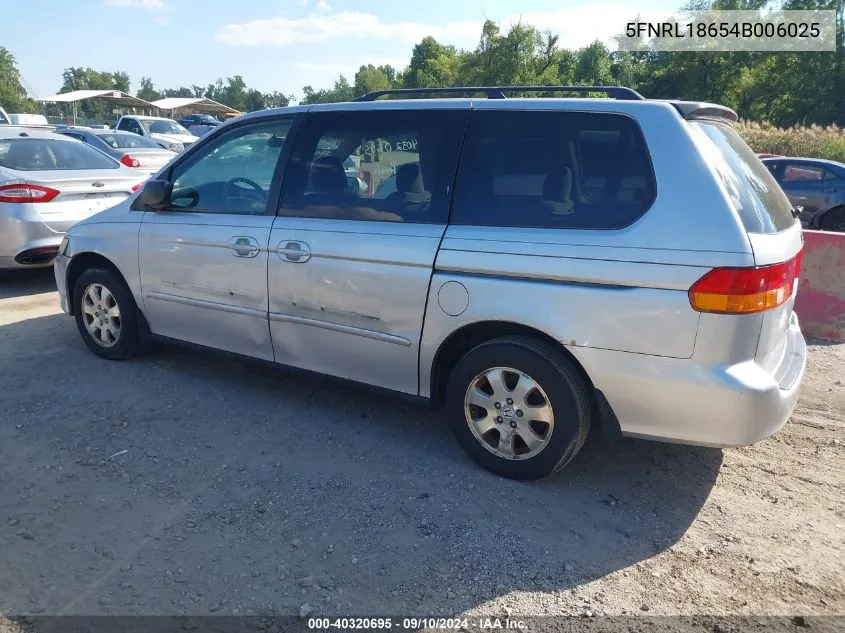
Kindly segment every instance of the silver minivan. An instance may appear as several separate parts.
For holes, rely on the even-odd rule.
[[[73,316],[89,349],[107,359],[125,359],[142,353],[156,338],[192,344],[418,396],[443,409],[462,447],[482,466],[507,478],[537,479],[561,468],[575,457],[593,425],[610,434],[713,446],[748,445],[778,431],[793,411],[805,368],[806,346],[793,310],[803,239],[792,207],[768,171],[732,128],[736,113],[714,104],[647,100],[627,88],[546,88],[542,91],[603,92],[610,98],[505,98],[526,88],[459,88],[480,98],[419,98],[456,90],[440,89],[371,93],[354,102],[292,107],[251,113],[215,129],[156,175],[132,198],[73,226],[62,245],[54,268],[64,310]],[[357,177],[343,166],[357,164]]]

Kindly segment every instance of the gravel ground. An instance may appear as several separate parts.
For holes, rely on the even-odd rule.
[[[71,319],[60,313],[50,271],[0,279],[0,614],[266,614],[393,615],[474,614],[682,615],[845,614],[845,467],[845,345],[812,344],[807,382],[792,422],[776,436],[752,447],[722,451],[626,440],[606,448],[593,440],[565,472],[537,483],[504,481],[479,469],[465,457],[442,421],[425,408],[327,380],[294,376],[253,364],[165,346],[147,358],[121,363],[102,361],[86,350]]]

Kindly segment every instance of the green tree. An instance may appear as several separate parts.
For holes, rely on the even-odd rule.
[[[326,89],[315,91],[310,85],[303,87],[304,96],[301,102],[305,104],[327,103],[332,102],[349,101],[355,98],[354,87],[350,85],[345,76],[342,75],[335,81],[332,89]]]
[[[577,52],[574,74],[574,80],[577,85],[601,86],[613,84],[613,78],[611,70],[613,65],[609,50],[601,41],[596,41],[588,46],[581,49]]]
[[[27,97],[27,93],[21,82],[21,78],[17,66],[15,57],[5,48],[0,46],[0,106],[9,112],[19,113],[24,112],[38,112],[39,108],[33,100]]]
[[[269,108],[274,108],[287,107],[293,99],[293,95],[286,95],[277,91],[272,91],[264,94],[265,105]]]
[[[140,87],[136,95],[139,98],[150,102],[158,100],[162,98],[160,93],[155,88],[151,79],[147,77],[142,77],[140,81]]]
[[[371,64],[365,66],[361,66],[355,75],[353,88],[355,96],[359,96],[374,91],[389,89],[393,87],[388,69],[392,71],[393,69],[389,67],[378,67]],[[392,72],[395,80],[395,71]]]

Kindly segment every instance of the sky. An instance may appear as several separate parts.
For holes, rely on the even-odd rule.
[[[360,64],[390,64],[400,69],[409,61],[413,45],[429,34],[443,43],[471,49],[476,46],[484,19],[497,21],[503,29],[519,21],[559,33],[561,46],[578,48],[598,39],[607,42],[637,15],[656,18],[677,10],[681,0],[356,0],[28,0],[24,2],[3,2],[1,43],[16,57],[23,81],[31,96],[42,97],[58,92],[64,67],[90,67],[102,71],[126,70],[132,80],[131,89],[134,94],[143,75],[151,78],[157,88],[210,84],[218,78],[241,74],[249,87],[301,96],[305,84],[317,89],[329,87],[341,72],[351,80]]]

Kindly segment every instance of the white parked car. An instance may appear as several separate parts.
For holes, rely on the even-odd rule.
[[[16,125],[30,127],[34,126],[38,127],[53,128],[49,123],[47,119],[44,115],[37,114],[17,113],[7,115],[12,125]]]
[[[169,118],[135,115],[122,116],[115,127],[118,130],[130,132],[149,138],[154,141],[162,147],[171,151],[180,152],[195,142],[198,138],[177,122]]]

